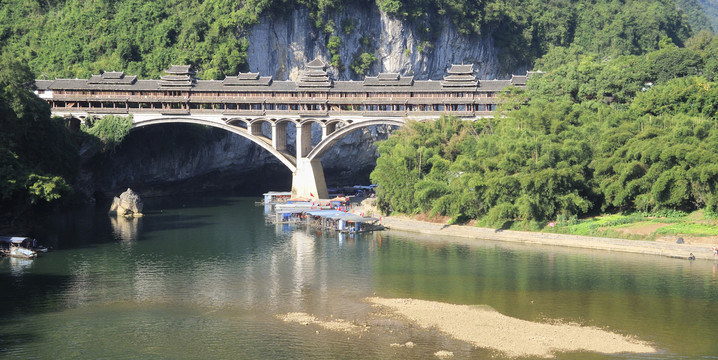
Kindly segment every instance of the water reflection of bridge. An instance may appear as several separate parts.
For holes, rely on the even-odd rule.
[[[191,123],[217,127],[245,137],[273,154],[293,173],[292,195],[328,197],[320,159],[327,149],[350,133],[360,128],[377,125],[402,126],[408,120],[434,119],[444,114],[469,119],[491,117],[499,101],[497,95],[509,85],[525,86],[527,76],[515,76],[510,80],[477,80],[473,74],[473,65],[452,65],[442,81],[418,80],[395,73],[382,73],[375,77],[366,77],[364,81],[333,81],[327,72],[325,63],[317,59],[309,63],[298,81],[273,81],[272,76],[261,76],[257,73],[243,73],[220,80],[198,80],[190,66],[171,66],[160,80],[139,80],[122,72],[108,72],[85,79],[36,80],[38,95],[50,104],[54,115],[80,119],[110,115],[132,115],[134,128],[166,123]],[[321,140],[312,142],[312,128],[321,130]],[[288,130],[294,132],[294,143],[289,142]]]

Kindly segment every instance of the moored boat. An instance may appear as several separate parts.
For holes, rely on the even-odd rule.
[[[30,259],[37,257],[37,252],[17,245],[12,244],[7,252],[8,256],[19,258]]]
[[[38,245],[36,239],[27,237],[13,236],[0,236],[0,249],[4,255],[23,258],[32,258],[36,257],[38,252],[47,252],[47,248],[42,246]]]

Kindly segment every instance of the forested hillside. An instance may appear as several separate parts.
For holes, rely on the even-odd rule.
[[[379,205],[386,211],[447,215],[456,220],[480,219],[487,225],[498,226],[515,221],[536,223],[600,212],[633,211],[653,212],[667,210],[689,211],[704,208],[714,214],[718,208],[718,166],[715,162],[718,144],[718,39],[702,33],[701,37],[689,40],[689,48],[680,48],[663,38],[660,49],[646,54],[611,57],[598,56],[579,47],[554,48],[537,63],[546,73],[532,76],[527,91],[516,89],[503,106],[502,117],[472,123],[446,118],[433,123],[411,123],[379,146],[380,155],[372,179],[379,187]]]
[[[706,16],[711,24],[714,31],[718,31],[718,0],[698,0],[703,9]]]
[[[145,77],[156,77],[171,64],[193,64],[204,78],[218,78],[247,69],[246,54],[247,45],[246,34],[262,15],[279,17],[297,7],[307,7],[317,29],[328,43],[332,36],[341,36],[352,24],[337,24],[326,20],[328,14],[342,7],[345,1],[289,0],[249,0],[244,2],[221,0],[160,0],[152,1],[130,0],[84,0],[48,1],[7,0],[0,3],[0,52],[7,52],[29,65],[38,76],[55,77],[87,77],[105,70],[120,70]],[[672,0],[637,0],[598,2],[587,0],[485,0],[378,0],[366,3],[419,28],[426,41],[425,51],[430,51],[442,17],[447,16],[462,33],[469,35],[494,34],[503,61],[509,69],[514,64],[529,64],[547,52],[551,46],[579,45],[589,51],[612,56],[637,54],[656,49],[658,39],[666,36],[679,46],[692,34],[686,19],[701,22],[695,0],[681,0],[681,7],[692,13],[686,17]]]
[[[676,3],[683,13],[684,13],[686,21],[694,32],[707,31],[713,31],[714,27],[709,16],[708,11],[710,5],[706,3],[706,0],[680,0],[676,0]],[[715,1],[713,0],[707,0],[708,1]]]

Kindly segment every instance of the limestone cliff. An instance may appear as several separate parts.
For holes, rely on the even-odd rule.
[[[368,75],[375,75],[379,72],[396,72],[415,75],[417,79],[440,79],[451,64],[472,63],[476,65],[477,75],[480,79],[508,78],[511,73],[525,72],[525,69],[502,69],[499,63],[498,51],[490,33],[482,37],[460,35],[449,19],[441,18],[441,27],[436,40],[428,43],[420,35],[416,27],[381,13],[375,6],[369,7],[346,6],[342,11],[335,14],[329,19],[336,24],[334,34],[342,38],[342,45],[338,52],[345,66],[342,72],[333,67],[330,71],[337,80],[360,80],[364,77],[352,73],[348,65],[361,52],[360,39],[365,36],[369,38],[372,50],[377,59],[369,71]],[[332,57],[326,45],[330,34],[326,34],[313,27],[312,22],[305,9],[297,9],[286,16],[279,18],[264,17],[259,24],[253,27],[248,34],[249,45],[248,60],[250,71],[273,76],[279,80],[296,80],[306,63],[318,57],[329,63]],[[340,25],[351,21],[353,28],[347,35]]]

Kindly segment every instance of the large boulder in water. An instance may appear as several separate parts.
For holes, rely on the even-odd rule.
[[[118,197],[115,197],[109,211],[109,214],[120,215],[128,217],[133,217],[142,216],[143,203],[138,194],[129,188]]]

